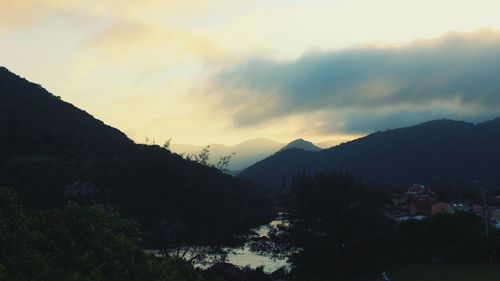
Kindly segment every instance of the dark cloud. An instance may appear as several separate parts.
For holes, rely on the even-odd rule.
[[[231,111],[235,126],[242,127],[264,124],[269,121],[300,114],[316,114],[323,125],[314,128],[329,133],[340,130],[345,132],[364,133],[376,130],[409,125],[419,122],[439,118],[451,118],[478,121],[500,115],[500,33],[492,31],[481,31],[473,33],[451,33],[435,40],[417,42],[396,48],[354,48],[341,51],[308,53],[294,61],[283,62],[264,58],[255,58],[244,63],[225,69],[213,78],[211,92],[222,97],[222,105]]]

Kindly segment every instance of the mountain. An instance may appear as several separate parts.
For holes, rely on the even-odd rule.
[[[309,151],[318,151],[322,149],[311,142],[307,141],[303,139],[297,139],[293,141],[292,141],[282,148],[280,149],[283,150],[289,149],[291,148],[295,148],[304,150]]]
[[[226,175],[214,168],[210,168],[188,160],[155,145],[144,145],[136,144],[120,131],[105,124],[83,111],[53,95],[39,85],[28,81],[10,72],[5,68],[0,68],[0,186],[9,186],[16,189],[26,206],[32,209],[61,207],[69,200],[111,205],[124,215],[140,222],[150,243],[160,243],[165,222],[178,221],[188,229],[190,239],[200,241],[219,240],[246,229],[263,221],[268,213],[266,202],[248,183]]]
[[[241,170],[274,153],[280,149],[284,144],[263,138],[258,138],[245,141],[236,145],[230,146],[219,144],[210,144],[210,162],[215,164],[222,156],[234,154],[230,162],[229,169],[232,170]],[[192,154],[201,151],[202,147],[198,146],[179,144],[172,144],[171,148],[173,152],[181,154]]]
[[[294,147],[310,151],[315,151],[332,146],[333,143],[339,143],[335,141],[326,141],[316,144],[300,139],[295,140],[285,146],[285,144],[264,138],[257,138],[242,142],[236,145],[229,146],[221,144],[210,144],[210,163],[216,164],[220,157],[227,155],[234,154],[229,164],[229,169],[233,171],[240,171],[261,160],[275,153],[280,150]],[[172,151],[179,154],[193,154],[201,151],[202,147],[193,145],[181,144],[175,144],[175,143],[170,146]]]
[[[328,149],[314,152],[295,149],[283,150],[247,168],[240,173],[240,177],[264,185],[279,186],[284,178],[289,185],[293,176],[305,170],[309,172],[320,170],[324,171],[333,170],[349,172],[366,181],[372,181],[382,183],[398,183],[402,184],[419,183],[433,185],[471,185],[475,180],[485,186],[498,186],[500,182],[500,119],[477,124],[448,120],[436,120],[410,127],[378,132],[369,135]]]

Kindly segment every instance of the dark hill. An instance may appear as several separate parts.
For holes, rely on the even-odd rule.
[[[118,130],[106,125],[85,112],[51,94],[39,85],[30,82],[13,74],[4,68],[0,68],[0,107],[1,129],[0,133],[1,145],[0,156],[4,159],[13,157],[18,158],[24,154],[32,154],[45,155],[49,157],[84,157],[88,158],[99,157],[113,158],[118,157],[133,147],[133,142]],[[17,159],[9,159],[13,162]]]
[[[475,125],[470,123],[447,120],[437,120],[410,127],[374,133],[365,137],[317,152],[309,152],[292,150],[279,152],[253,165],[241,172],[239,176],[256,182],[277,186],[282,182],[283,178],[290,180],[293,174],[306,170],[310,172],[317,170],[336,170],[349,172],[368,181],[373,181],[381,183],[396,183],[401,184],[418,183],[449,186],[454,185],[469,185],[477,179],[483,184],[491,186],[500,185],[500,119],[491,121]]]
[[[106,125],[85,112],[51,94],[40,86],[24,79],[0,67],[0,186],[10,186],[18,190],[24,202],[32,209],[64,206],[68,199],[112,205],[125,215],[140,221],[149,237],[159,237],[161,222],[176,220],[182,222],[188,229],[192,240],[203,241],[226,238],[235,233],[243,231],[264,219],[268,210],[264,200],[254,192],[254,188],[242,181],[226,175],[217,170],[190,161],[157,146],[137,145],[118,130]]]

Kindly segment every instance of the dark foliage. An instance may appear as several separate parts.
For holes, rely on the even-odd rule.
[[[295,199],[290,206],[291,225],[274,233],[272,239],[283,246],[279,250],[286,248],[291,252],[291,259],[293,266],[291,276],[297,280],[344,280],[373,273],[380,274],[388,264],[390,256],[390,250],[395,230],[395,224],[383,215],[385,199],[384,194],[357,185],[353,177],[347,174],[339,173],[319,173],[311,177],[304,172],[294,178],[292,188]]]
[[[262,239],[253,243],[254,249],[279,255],[286,253],[291,256],[292,268],[290,276],[293,280],[370,280],[381,280],[381,274],[395,264],[416,263],[486,263],[500,260],[500,233],[489,228],[489,237],[485,236],[483,220],[474,213],[459,213],[452,215],[439,215],[419,221],[411,221],[400,223],[392,220],[386,214],[391,202],[387,189],[379,187],[367,187],[357,184],[353,176],[345,173],[317,173],[313,176],[302,172],[294,176],[287,204],[290,226],[279,226],[270,232],[270,239]]]
[[[464,213],[459,213],[454,215],[439,215],[423,221],[412,221],[406,222],[398,226],[398,246],[395,250],[396,261],[400,263],[405,262],[455,262],[462,263],[467,262],[471,263],[484,262],[488,262],[490,258],[497,259],[495,252],[500,249],[497,244],[499,234],[492,231],[488,241],[485,236],[483,220],[478,216],[474,214]]]
[[[266,200],[255,193],[253,186],[224,174],[218,170],[189,161],[156,145],[139,145],[134,143],[118,130],[108,126],[81,110],[51,94],[40,86],[19,77],[2,67],[0,73],[0,185],[15,187],[22,200],[29,209],[60,207],[65,205],[68,188],[81,186],[78,181],[96,188],[91,193],[70,198],[80,202],[110,204],[127,217],[137,220],[143,227],[147,245],[157,247],[165,242],[162,235],[161,220],[179,220],[189,230],[182,238],[193,243],[211,242],[225,240],[268,218],[270,210]]]
[[[160,259],[147,254],[140,248],[140,237],[137,225],[97,206],[80,206],[75,203],[69,203],[65,208],[42,211],[27,214],[20,206],[17,201],[16,194],[10,189],[0,188],[0,280],[13,281],[22,280],[45,281],[59,280],[78,281],[114,281],[158,280],[167,281],[190,281],[203,280],[200,273],[193,269],[189,263],[170,258],[164,258]]]

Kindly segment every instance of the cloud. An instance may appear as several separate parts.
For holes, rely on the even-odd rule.
[[[181,28],[176,28],[161,24],[153,25],[142,22],[130,20],[116,20],[101,29],[86,40],[86,46],[96,50],[105,51],[108,56],[117,56],[121,58],[137,53],[146,56],[156,55],[152,58],[156,61],[168,58],[168,56],[196,56],[209,61],[221,60],[224,56],[224,50],[220,47],[211,39],[200,34]]]
[[[129,19],[146,21],[151,20],[156,20],[170,16],[194,17],[210,5],[209,1],[205,0],[194,0],[190,1],[172,0],[154,0],[132,1],[111,0],[99,1],[76,0],[2,0],[2,7],[0,10],[0,31],[14,31],[21,28],[35,26],[45,21],[65,15],[77,16],[85,16],[89,18],[112,18],[125,20]]]
[[[253,58],[222,70],[211,78],[207,91],[219,100],[218,108],[223,108],[230,113],[235,127],[250,127],[299,115],[315,115],[317,125],[310,128],[325,133],[343,132],[356,133],[366,133],[374,130],[404,126],[436,118],[454,118],[475,121],[500,115],[500,32],[483,30],[472,33],[449,33],[437,39],[413,42],[399,47],[359,47],[330,52],[310,52],[292,61],[279,61],[262,57]]]
[[[17,28],[34,24],[46,18],[55,13],[57,9],[53,6],[57,5],[57,0],[39,1],[32,1],[2,0],[2,7],[0,10],[0,31],[8,29]]]

